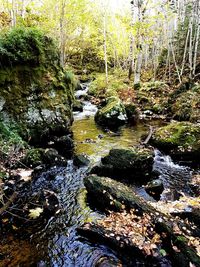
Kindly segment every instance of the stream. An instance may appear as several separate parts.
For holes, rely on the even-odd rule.
[[[42,174],[40,178],[32,184],[36,191],[45,188],[49,188],[57,194],[61,207],[58,214],[47,222],[45,228],[32,235],[30,241],[9,237],[10,249],[13,249],[13,259],[8,266],[35,266],[42,267],[46,266],[61,267],[83,267],[102,266],[96,264],[103,258],[113,259],[113,264],[103,265],[106,266],[117,266],[118,259],[116,254],[111,250],[105,246],[91,244],[86,240],[77,235],[76,228],[81,224],[101,218],[103,215],[97,212],[92,211],[85,203],[85,191],[83,182],[83,178],[87,175],[88,167],[77,168],[73,165],[73,161],[69,160],[66,168],[53,168]],[[74,112],[74,122],[72,127],[76,154],[84,153],[88,156],[92,164],[99,162],[100,158],[108,153],[111,148],[130,148],[137,144],[141,137],[147,132],[148,128],[142,123],[135,126],[124,126],[117,133],[104,130],[96,125],[94,121],[94,115],[97,110],[96,106],[87,101],[83,101],[84,105],[83,112]],[[166,189],[173,188],[179,189],[186,193],[190,194],[190,188],[186,185],[191,176],[191,171],[188,167],[180,166],[172,162],[171,158],[162,154],[157,150],[155,150],[154,170],[162,181]],[[80,99],[83,96],[87,94],[88,86],[84,83],[83,90],[76,91],[76,97]],[[135,188],[138,193],[145,197],[147,194],[142,186],[141,188]],[[160,122],[151,121],[151,125],[159,125]],[[166,199],[165,189],[161,198]],[[49,174],[53,175],[54,179],[49,179]],[[0,266],[4,267],[0,262]]]

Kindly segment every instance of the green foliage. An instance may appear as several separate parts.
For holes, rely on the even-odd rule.
[[[108,85],[106,82],[105,74],[101,73],[100,74],[96,74],[95,79],[91,84],[89,90],[89,94],[96,96],[99,96],[103,94],[107,97],[116,96],[117,96],[120,91],[125,88],[127,89],[127,84],[125,84],[127,76],[127,74],[126,73],[119,70],[115,70],[113,73],[109,74],[108,79]]]
[[[0,35],[0,57],[1,67],[11,66],[19,64],[27,64],[36,65],[43,64],[50,59],[58,60],[58,55],[54,41],[50,38],[44,35],[44,33],[36,28],[29,28],[21,27],[19,28],[14,28],[10,30],[6,33]]]
[[[200,145],[199,141],[200,139],[200,127],[197,125],[187,122],[175,122],[163,127],[162,127],[157,130],[155,134],[155,141],[163,146],[174,147],[190,148],[196,150],[194,149],[199,149]]]
[[[13,124],[11,125],[7,123],[6,123],[2,120],[0,120],[0,142],[1,150],[6,153],[10,150],[11,147],[15,147],[16,146],[20,148],[24,148],[26,145],[26,144],[19,135],[18,133],[18,129],[17,129],[16,125]]]

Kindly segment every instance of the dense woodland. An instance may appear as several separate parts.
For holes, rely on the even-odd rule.
[[[146,80],[161,78],[167,82],[174,82],[179,83],[183,81],[185,76],[190,79],[198,79],[199,49],[199,1],[152,1],[92,1],[86,0],[74,1],[7,1],[1,0],[1,32],[7,31],[13,27],[37,27],[57,41],[60,49],[60,61],[63,66],[67,66],[79,71],[91,72],[92,71],[105,71],[107,75],[115,70],[127,71],[129,79],[134,73],[134,84],[140,82],[142,76]],[[162,74],[158,71],[158,67],[162,68]]]
[[[89,267],[124,266],[196,267],[200,266],[200,111],[200,0],[0,0],[0,237],[0,266],[62,266]]]

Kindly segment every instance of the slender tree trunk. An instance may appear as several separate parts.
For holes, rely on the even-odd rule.
[[[25,14],[25,0],[22,0],[21,3],[21,16],[24,20]]]
[[[197,56],[199,42],[200,30],[200,21],[198,24],[196,36],[195,45],[194,54],[193,69],[193,78],[195,75],[196,70]]]
[[[107,53],[107,41],[106,26],[106,14],[104,14],[103,19],[103,28],[104,44],[104,57],[105,69],[106,83],[108,83],[108,68]]]
[[[134,71],[134,37],[132,33],[130,35],[130,43],[129,60],[129,68],[128,79],[130,80],[132,75]],[[134,1],[131,1],[131,25],[130,23],[131,28],[133,27],[135,22],[135,18]]]
[[[139,52],[138,53],[136,67],[135,69],[134,82],[135,85],[139,84],[141,79],[141,75],[142,61],[143,57],[141,48],[139,48]]]
[[[172,45],[172,43],[170,43],[170,45],[171,49],[174,62],[175,66],[179,81],[179,83],[181,83],[181,79],[179,70],[176,59],[174,49]]]
[[[186,59],[187,50],[188,46],[189,35],[190,33],[190,29],[188,28],[186,39],[185,44],[184,52],[182,64],[181,71],[180,76],[181,74],[181,78],[182,77],[185,65]]]
[[[140,29],[141,31],[142,15],[142,3],[138,1],[137,2],[137,9],[136,13],[138,18],[138,22],[137,35],[137,53],[138,53],[136,62],[135,63],[135,70],[134,81],[134,85],[140,84],[141,74],[142,62],[143,58],[142,43],[142,39]]]
[[[12,0],[11,16],[11,26],[14,27],[16,26],[16,4],[15,0]]]
[[[193,17],[191,17],[191,19],[189,27],[190,34],[189,43],[189,64],[190,72],[189,76],[191,80],[192,79],[193,63],[193,55],[192,57],[193,53]],[[192,13],[193,15],[193,12]]]
[[[65,37],[64,20],[65,10],[66,4],[66,0],[62,0],[61,2],[61,6],[60,21],[60,63],[63,68],[65,64]]]
[[[129,66],[129,70],[128,79],[130,80],[132,75],[134,71],[134,58],[133,54],[134,46],[134,38],[132,34],[131,33],[130,40],[130,46],[129,59],[129,63],[130,61]]]

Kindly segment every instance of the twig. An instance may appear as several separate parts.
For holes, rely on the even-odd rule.
[[[147,138],[141,143],[145,145],[149,142],[149,141],[151,138],[154,131],[153,127],[150,125],[149,126],[149,132]]]
[[[17,192],[14,192],[9,199],[1,209],[0,207],[0,215],[9,208],[10,204],[14,201],[18,194]]]

